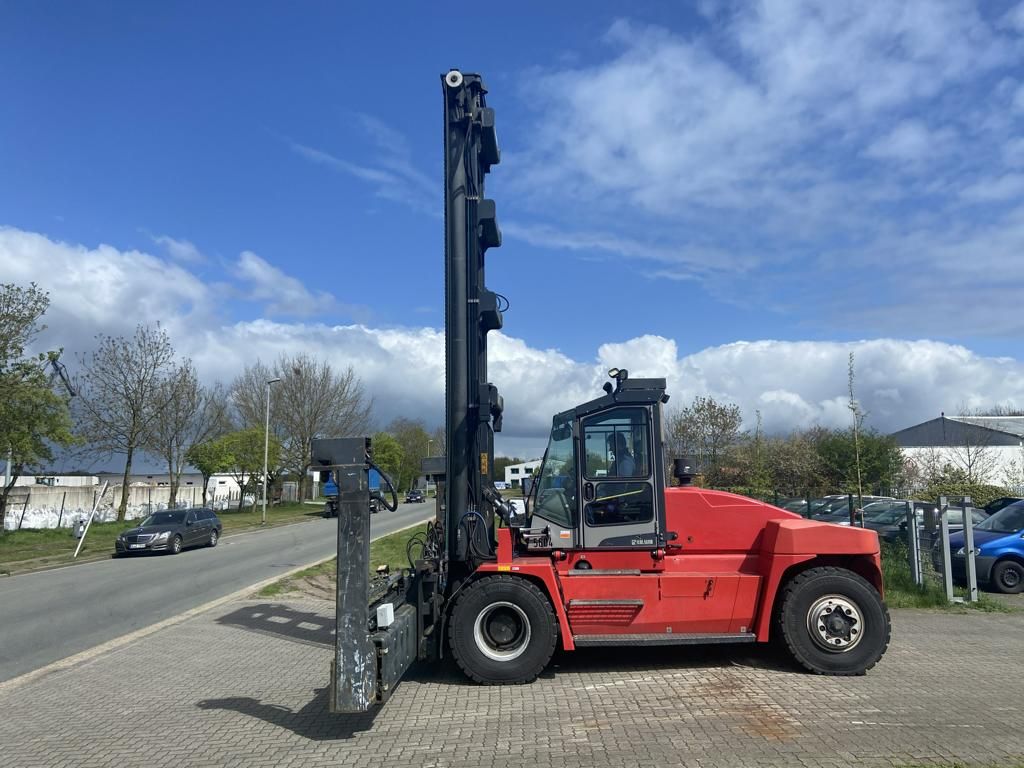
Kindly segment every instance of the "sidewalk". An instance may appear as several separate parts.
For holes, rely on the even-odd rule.
[[[864,678],[820,678],[792,671],[752,647],[697,649],[591,650],[556,657],[557,665],[532,686],[486,687],[471,685],[449,668],[414,668],[386,706],[374,715],[336,716],[326,710],[332,622],[329,603],[243,600],[228,604],[67,669],[54,671],[20,686],[0,688],[0,739],[4,766],[381,766],[578,768],[669,765],[732,766],[768,765],[885,766],[902,763],[1024,765],[1024,737],[1019,718],[1019,683],[1024,677],[1024,614],[960,615],[907,611],[894,614],[894,642],[883,662]]]

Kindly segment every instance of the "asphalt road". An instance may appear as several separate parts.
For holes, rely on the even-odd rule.
[[[275,575],[330,556],[336,549],[336,520],[318,520],[224,537],[216,548],[189,549],[176,556],[157,555],[107,560],[0,579],[0,681],[7,680],[234,592]],[[401,504],[395,512],[384,510],[371,517],[371,533],[376,538],[431,518],[435,504],[429,502],[418,504]]]

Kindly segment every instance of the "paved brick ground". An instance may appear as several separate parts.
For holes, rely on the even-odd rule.
[[[894,614],[894,642],[883,662],[864,678],[819,678],[795,672],[752,648],[699,650],[585,651],[559,657],[549,674],[531,686],[490,688],[469,685],[449,668],[414,670],[377,716],[343,717],[327,713],[325,684],[329,659],[329,607],[313,603],[272,604],[245,600],[174,626],[68,670],[58,671],[0,695],[0,763],[4,766],[403,766],[573,768],[686,765],[703,766],[886,766],[904,763],[1024,765],[1024,738],[1019,705],[1024,669],[1024,615],[956,615],[903,611]]]

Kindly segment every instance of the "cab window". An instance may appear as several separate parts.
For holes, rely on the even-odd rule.
[[[572,425],[570,420],[556,420],[553,424],[548,446],[540,473],[534,484],[534,512],[544,518],[565,527],[570,527],[574,524],[575,492],[575,464],[573,454]]]
[[[600,482],[595,485],[595,499],[586,505],[587,524],[591,526],[618,525],[650,522],[653,518],[653,499],[652,486],[647,482]]]
[[[650,475],[649,446],[649,431],[647,413],[643,408],[615,408],[597,417],[587,420],[584,428],[585,474],[588,479],[617,478],[646,478]]]

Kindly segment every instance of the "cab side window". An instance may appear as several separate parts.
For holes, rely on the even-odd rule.
[[[649,447],[649,430],[645,409],[624,407],[615,409],[586,422],[584,429],[584,448],[586,455],[586,475],[587,479],[620,478],[647,478],[650,474]]]
[[[653,521],[653,496],[651,484],[644,482],[602,482],[595,485],[595,499],[586,505],[586,513],[587,524],[593,526],[645,523]]]

